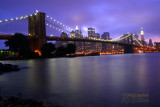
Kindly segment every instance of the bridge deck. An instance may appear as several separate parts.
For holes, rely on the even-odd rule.
[[[93,42],[104,43],[108,43],[122,45],[131,45],[133,44],[128,44],[120,42],[108,40],[93,39],[85,38],[69,38],[55,37],[45,36],[47,37],[43,39],[47,39],[47,41],[74,41],[89,42]],[[8,38],[14,35],[12,35],[0,35],[0,40],[5,40],[10,39]],[[28,39],[38,39],[38,37],[34,36],[28,36],[26,35]]]

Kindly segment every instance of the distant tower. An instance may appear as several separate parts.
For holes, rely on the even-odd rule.
[[[79,30],[78,26],[76,26],[76,30]]]
[[[149,46],[153,47],[152,39],[149,39]]]
[[[141,41],[144,41],[144,32],[142,27],[141,30]]]

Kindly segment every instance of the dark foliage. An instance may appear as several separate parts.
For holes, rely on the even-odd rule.
[[[74,54],[76,51],[76,45],[74,44],[69,43],[66,48],[67,52],[67,54]]]
[[[29,40],[26,39],[28,38],[24,35],[20,33],[16,33],[16,34],[13,35],[15,36],[11,36],[5,43],[6,47],[9,47],[9,50],[16,52],[20,53],[19,54],[19,56],[24,57],[29,56],[31,52],[30,48],[28,47],[30,47],[29,44]]]
[[[57,48],[56,51],[56,56],[65,56],[67,53],[66,48],[63,46],[61,46]]]
[[[52,52],[54,53],[55,51],[55,45],[51,43],[48,43],[44,44],[41,48],[41,50],[42,56],[49,57],[51,57],[53,55]]]

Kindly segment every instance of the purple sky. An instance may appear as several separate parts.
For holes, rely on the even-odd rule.
[[[83,30],[83,28],[88,27],[92,27],[96,28],[96,32],[101,34],[104,32],[110,32],[111,36],[111,38],[115,38],[119,36],[128,32],[133,33],[137,32],[140,33],[140,28],[142,27],[144,28],[145,38],[147,41],[150,37],[151,38],[155,41],[160,41],[160,13],[159,15],[160,9],[160,0],[1,0],[0,7],[0,20],[3,20],[17,17],[24,16],[24,15],[34,13],[36,9],[40,11],[40,12],[44,12],[63,23],[73,28],[77,25],[81,28],[84,33],[86,34],[88,33]],[[0,32],[2,32],[1,30],[0,28]]]

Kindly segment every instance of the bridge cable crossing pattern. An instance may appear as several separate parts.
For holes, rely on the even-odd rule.
[[[47,15],[46,18],[47,18],[56,23],[63,27],[64,27],[70,31],[74,30],[73,29],[62,23],[58,21]]]

